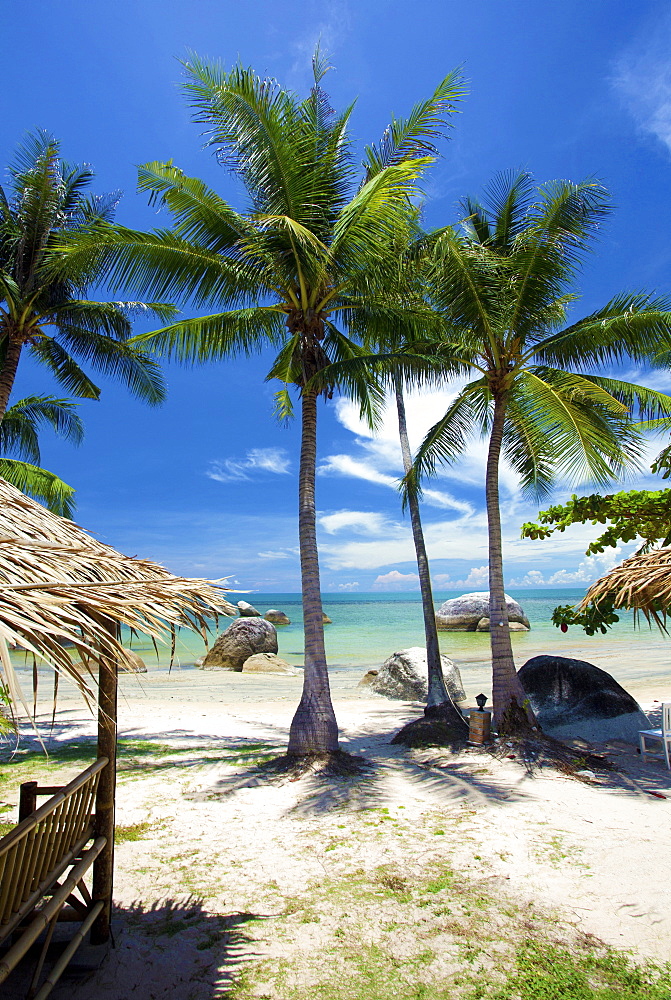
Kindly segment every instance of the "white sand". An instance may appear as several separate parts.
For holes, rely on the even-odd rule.
[[[94,979],[80,986],[62,985],[53,994],[55,1000],[201,1000],[226,995],[231,978],[281,953],[300,968],[301,956],[323,945],[340,921],[374,940],[379,931],[374,913],[333,913],[327,887],[360,871],[374,872],[384,865],[406,877],[449,866],[465,884],[495,888],[500,898],[554,913],[558,926],[577,929],[644,958],[671,961],[671,810],[671,774],[659,764],[642,765],[636,754],[622,746],[610,748],[622,771],[582,782],[546,769],[530,778],[516,760],[499,761],[479,750],[453,756],[432,751],[412,752],[389,745],[390,736],[407,720],[418,715],[422,707],[365,696],[352,685],[334,692],[343,748],[366,757],[376,767],[370,780],[320,783],[310,778],[276,784],[244,779],[248,769],[222,759],[230,749],[261,742],[283,745],[300,691],[301,678],[178,671],[169,678],[158,674],[123,678],[119,712],[121,737],[144,737],[192,749],[170,769],[122,773],[118,793],[118,823],[152,822],[146,839],[119,844],[116,861],[117,947]],[[78,703],[65,699],[58,714],[56,731],[59,739],[95,732]],[[291,922],[292,901],[310,896],[322,913],[320,922]],[[164,934],[172,904],[179,919],[191,912],[179,935]],[[251,995],[278,997],[271,984],[266,993],[259,985]],[[202,941],[210,926],[212,947]],[[250,924],[243,913],[263,918]],[[652,797],[651,788],[667,798]]]

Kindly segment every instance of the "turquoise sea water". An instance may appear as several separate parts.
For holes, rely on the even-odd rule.
[[[533,655],[552,652],[588,660],[611,672],[626,689],[642,697],[671,699],[671,640],[645,625],[635,630],[631,613],[622,613],[620,622],[606,635],[590,637],[574,626],[565,635],[551,624],[551,612],[557,605],[578,603],[585,591],[577,589],[527,589],[508,591],[523,607],[531,623],[531,632],[511,634],[518,668]],[[329,667],[334,674],[350,674],[354,683],[367,669],[379,667],[394,650],[424,645],[422,609],[419,594],[415,593],[352,593],[323,595],[323,606],[333,623],[324,627]],[[490,693],[489,637],[487,633],[440,632],[441,649],[458,664],[469,698],[477,693],[476,687]],[[277,626],[279,654],[290,663],[301,666],[303,662],[302,606],[300,594],[255,593],[230,596],[234,603],[238,598],[248,600],[263,614],[270,608],[281,609],[291,620],[291,626]],[[182,630],[177,643],[177,663],[187,670],[204,651],[202,638]],[[170,649],[161,649],[158,662],[151,646],[134,640],[133,645],[146,659],[150,669],[167,665]],[[460,591],[440,591],[435,594],[436,608],[447,598],[459,596]],[[224,629],[229,621],[222,619],[219,628]]]

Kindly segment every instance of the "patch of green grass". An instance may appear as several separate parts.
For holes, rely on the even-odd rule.
[[[137,841],[145,838],[150,829],[152,824],[148,821],[127,825],[117,825],[115,829],[115,844],[119,844],[130,841]]]
[[[4,837],[7,834],[13,829],[16,824],[9,822],[0,822],[0,837]]]
[[[516,955],[516,967],[507,977],[505,983],[490,994],[491,1000],[508,1000],[512,996],[519,996],[520,1000],[626,1000],[667,1000],[671,995],[671,965],[660,967],[653,964],[637,965],[625,954],[610,948],[588,947],[584,950],[574,951],[542,941],[526,939],[518,947]]]
[[[423,886],[423,890],[433,894],[452,889],[454,882],[454,874],[450,870],[440,876],[429,881]]]
[[[175,746],[150,740],[123,738],[118,740],[118,769],[121,780],[180,767],[198,767],[217,761],[245,766],[259,764],[281,752],[281,748],[268,743],[250,743],[236,746],[202,745]],[[22,782],[48,776],[48,784],[54,784],[61,780],[58,773],[75,768],[82,770],[96,760],[97,749],[95,741],[84,740],[54,744],[48,748],[48,756],[40,749],[20,749],[14,753],[0,753],[0,790],[3,796],[13,793]]]

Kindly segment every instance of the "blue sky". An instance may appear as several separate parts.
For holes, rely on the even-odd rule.
[[[470,89],[442,158],[425,182],[427,226],[457,221],[459,197],[480,191],[496,171],[523,166],[541,180],[597,176],[611,189],[615,208],[580,282],[585,313],[622,289],[671,291],[671,56],[671,9],[661,0],[561,0],[416,0],[411,5],[391,0],[292,2],[281,0],[119,0],[113,5],[95,0],[3,0],[4,37],[0,164],[6,164],[24,131],[41,126],[60,138],[64,157],[94,165],[97,191],[124,190],[116,219],[129,226],[148,228],[166,223],[135,191],[136,164],[169,157],[185,171],[201,177],[239,207],[245,204],[240,188],[203,147],[180,92],[180,59],[189,49],[229,64],[239,60],[301,92],[310,84],[310,56],[319,37],[335,68],[326,79],[336,108],[359,98],[352,125],[357,143],[378,140],[391,114],[403,115],[455,66],[462,66]],[[195,369],[168,366],[169,400],[154,411],[134,401],[118,386],[105,384],[101,403],[81,403],[87,438],[79,449],[43,438],[43,463],[77,488],[78,523],[126,553],[158,559],[175,572],[212,577],[231,575],[242,588],[288,592],[300,589],[295,509],[299,427],[277,425],[272,418],[273,386],[264,382],[269,356]],[[318,498],[323,590],[416,589],[411,534],[395,488],[401,469],[393,412],[388,415],[379,438],[372,439],[347,401],[335,399],[320,406]],[[435,582],[440,589],[486,587],[486,541],[483,494],[484,444],[476,440],[462,462],[432,482],[423,514]],[[502,493],[507,579],[517,585],[584,585],[623,553],[586,560],[584,550],[592,529],[577,529],[547,543],[519,541],[519,526],[537,511],[519,496],[514,476],[502,470]],[[450,399],[448,390],[408,402],[415,444]],[[44,373],[23,361],[15,395],[55,390]],[[654,385],[671,390],[671,379],[656,372]],[[654,485],[644,474],[631,482]],[[570,491],[560,483],[557,499]]]

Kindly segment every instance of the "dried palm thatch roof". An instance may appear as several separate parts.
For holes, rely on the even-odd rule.
[[[612,602],[614,608],[631,609],[637,614],[642,613],[648,621],[654,620],[661,629],[666,631],[666,618],[671,609],[671,547],[666,547],[643,554],[636,554],[616,566],[592,585],[580,605],[581,609],[590,603],[596,605],[604,601]]]
[[[212,616],[236,614],[237,610],[224,597],[221,590],[205,580],[177,577],[153,561],[128,557],[100,542],[72,522],[53,514],[0,478],[0,665],[14,705],[23,700],[8,653],[8,645],[18,645],[74,680],[85,695],[91,694],[90,688],[62,642],[71,641],[92,679],[100,657],[125,658],[119,637],[122,624],[158,640],[175,627],[188,627],[204,634]]]

